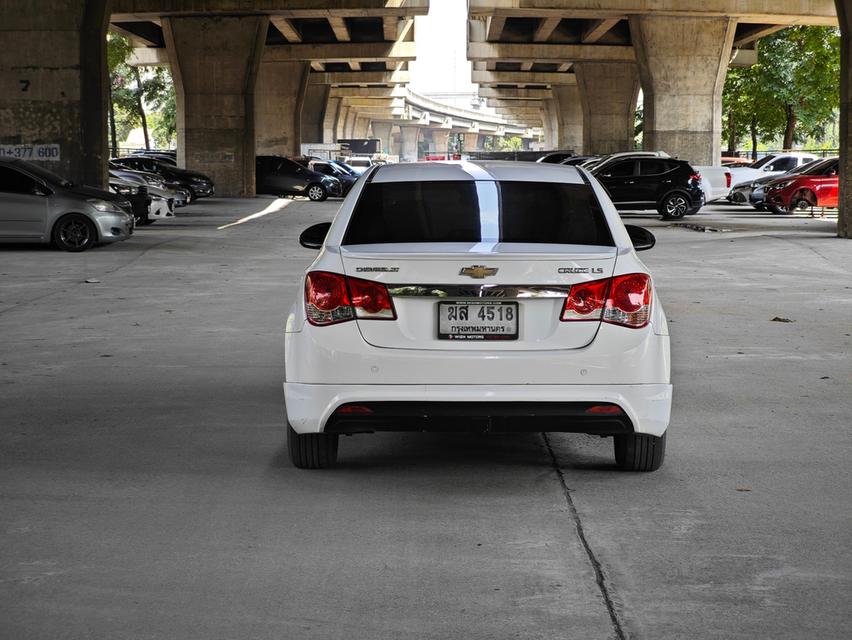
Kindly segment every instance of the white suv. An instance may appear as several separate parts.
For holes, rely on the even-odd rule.
[[[482,162],[474,163],[416,163],[372,167],[345,200],[333,222],[311,226],[299,238],[303,246],[323,249],[308,270],[286,323],[284,391],[291,461],[299,468],[324,468],[336,462],[339,435],[383,431],[575,432],[614,436],[616,461],[623,470],[653,471],[662,464],[671,403],[669,339],[665,316],[647,270],[634,251],[653,246],[654,236],[639,227],[626,228],[601,185],[585,170],[554,164]]]

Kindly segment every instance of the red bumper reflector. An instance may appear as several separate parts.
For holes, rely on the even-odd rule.
[[[349,414],[351,415],[356,414],[360,415],[371,414],[373,413],[369,407],[361,405],[344,405],[346,406],[339,407],[336,411],[337,414]]]
[[[622,413],[620,407],[613,405],[596,405],[586,409],[586,414],[607,415],[613,415]]]

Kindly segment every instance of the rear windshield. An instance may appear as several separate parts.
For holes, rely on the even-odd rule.
[[[343,240],[343,245],[394,243],[443,243],[492,242],[613,246],[611,234],[593,191],[588,185],[542,182],[431,181],[413,182],[370,183],[365,186],[351,218]]]

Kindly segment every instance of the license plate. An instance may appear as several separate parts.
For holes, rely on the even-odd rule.
[[[438,302],[438,338],[446,340],[518,340],[518,324],[519,306],[517,302],[495,301],[474,301],[469,302]]]

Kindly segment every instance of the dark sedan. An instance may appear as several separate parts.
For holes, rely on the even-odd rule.
[[[131,170],[155,173],[161,176],[169,183],[173,183],[186,188],[191,192],[193,199],[211,196],[215,194],[215,187],[212,179],[201,173],[179,168],[161,160],[142,156],[131,156],[110,160],[114,164]]]
[[[329,196],[342,197],[344,193],[341,181],[334,177],[313,171],[291,159],[281,156],[258,156],[256,160],[256,191],[260,194],[267,194],[279,196],[294,195],[306,196],[313,201],[325,201]]]

